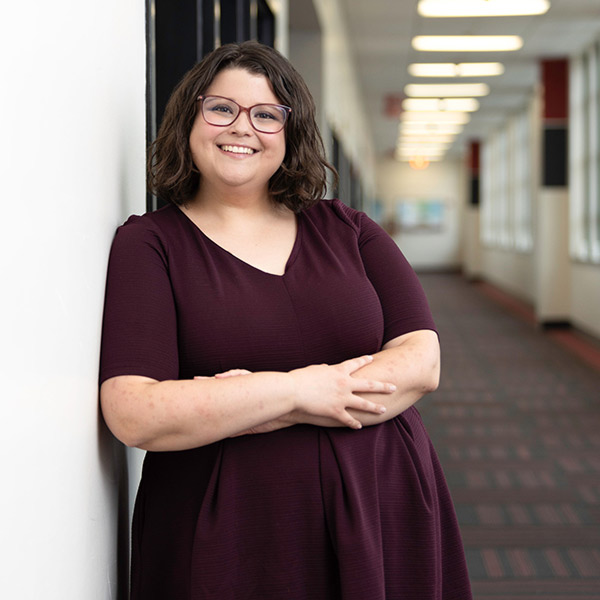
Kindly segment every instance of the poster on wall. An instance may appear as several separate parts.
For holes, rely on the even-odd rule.
[[[443,231],[445,227],[445,201],[438,199],[409,199],[404,198],[396,200],[396,217],[398,233],[439,233]]]

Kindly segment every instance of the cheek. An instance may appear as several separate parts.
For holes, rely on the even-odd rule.
[[[283,139],[279,142],[278,147],[277,154],[279,158],[279,163],[283,163],[286,153],[286,141],[284,136]]]

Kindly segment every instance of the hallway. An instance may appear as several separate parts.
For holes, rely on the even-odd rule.
[[[469,283],[457,275],[420,274],[441,336],[443,363],[441,387],[419,407],[437,450],[448,479],[463,534],[475,600],[541,599],[556,600],[600,600],[600,369],[595,369],[551,336],[492,299],[483,286]]]

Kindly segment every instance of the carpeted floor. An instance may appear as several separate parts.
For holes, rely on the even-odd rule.
[[[446,472],[460,522],[476,600],[542,599],[555,600],[600,600],[600,370],[493,298],[480,286],[467,282],[458,275],[420,274],[441,334],[443,363],[442,380],[439,390],[421,401],[419,407]]]

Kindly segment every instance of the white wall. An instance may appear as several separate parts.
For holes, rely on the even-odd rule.
[[[99,340],[107,254],[114,230],[126,214],[145,210],[145,27],[144,2],[129,0],[105,0],[101,3],[85,0],[6,2],[0,10],[0,119],[0,164],[3,192],[1,248],[3,291],[0,303],[2,406],[0,524],[3,552],[0,570],[0,598],[27,600],[91,600],[117,597],[117,521],[127,517],[126,468],[122,446],[116,445],[99,420],[97,389]]]
[[[415,269],[422,270],[459,268],[461,264],[461,232],[465,203],[465,169],[463,161],[450,159],[440,162],[432,162],[427,169],[421,171],[412,169],[406,162],[399,162],[391,158],[379,161],[377,171],[377,197],[384,204],[387,217],[393,215],[398,201],[404,199],[427,200],[442,200],[445,204],[445,222],[442,230],[437,233],[401,233],[395,236],[396,241],[409,261]]]
[[[600,338],[600,266],[596,264],[591,264],[571,263],[571,314],[573,324],[583,331]]]
[[[487,246],[482,246],[481,263],[482,267],[480,273],[484,279],[494,284],[524,301],[534,304],[536,292],[535,287],[535,273],[534,256],[530,253],[522,253],[509,249],[495,248]]]
[[[480,230],[481,224],[479,206],[468,205],[465,209],[463,217],[462,236],[463,240],[462,245],[462,269],[466,278],[470,280],[476,280],[481,277],[482,269],[482,246],[480,236]]]
[[[320,31],[300,30],[291,30],[289,37],[290,53],[288,57],[305,81],[315,101],[317,111],[316,118],[324,138],[327,130],[323,112],[323,87],[322,83],[323,79],[321,66],[322,48],[322,40]]]
[[[535,266],[535,305],[536,317],[540,323],[569,321],[571,309],[571,261],[569,255],[569,191],[567,187],[548,188],[540,188],[538,196],[536,239],[534,258]]]

